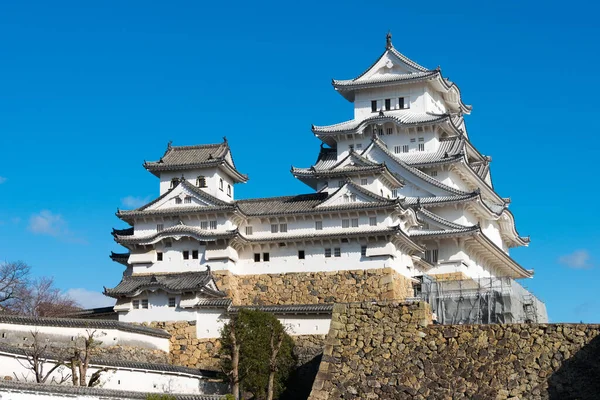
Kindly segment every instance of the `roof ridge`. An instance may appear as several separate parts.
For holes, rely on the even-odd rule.
[[[318,195],[322,195],[322,193],[318,192],[315,192],[311,193],[302,194],[294,195],[280,196],[270,197],[258,198],[244,199],[236,200],[235,203],[239,203],[243,202],[244,203],[257,202],[267,200],[271,200],[288,199],[296,197],[305,196],[313,196],[317,197]]]

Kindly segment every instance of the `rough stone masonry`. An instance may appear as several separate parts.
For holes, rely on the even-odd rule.
[[[322,360],[309,400],[356,399],[600,399],[600,325],[562,324],[455,325],[431,325],[429,305],[421,302],[378,302],[367,303],[337,304],[334,308],[330,332],[327,337]]]

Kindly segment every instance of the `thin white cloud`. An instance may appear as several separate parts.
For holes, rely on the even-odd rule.
[[[112,306],[115,304],[115,300],[103,295],[102,293],[88,290],[83,288],[75,288],[67,290],[66,294],[72,298],[82,307],[86,309],[91,308],[95,308]]]
[[[63,236],[69,233],[66,222],[60,214],[55,214],[48,210],[43,210],[38,213],[31,216],[29,222],[28,229],[35,234],[46,235],[57,237]]]
[[[2,184],[6,182],[7,180],[7,178],[2,176],[0,176],[0,184]]]
[[[142,206],[147,203],[148,203],[149,199],[148,197],[143,198],[139,197],[132,196],[128,196],[126,197],[121,199],[121,202],[124,207],[131,208],[138,208]]]
[[[560,257],[558,261],[562,264],[568,267],[576,269],[586,269],[591,267],[590,260],[590,253],[586,250],[576,250],[575,252]]]
[[[68,224],[60,214],[56,214],[48,210],[43,210],[38,213],[32,215],[29,219],[28,230],[37,235],[42,235],[51,236],[64,241],[75,243],[79,243],[86,244],[86,240],[76,235],[68,228]]]

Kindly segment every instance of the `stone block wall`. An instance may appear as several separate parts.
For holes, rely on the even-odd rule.
[[[391,268],[381,268],[379,269],[304,273],[234,275],[228,272],[217,271],[213,272],[218,287],[231,297],[235,305],[309,304],[322,303],[351,302],[392,299],[401,300],[414,296],[411,281]]]
[[[175,322],[153,322],[147,325],[154,328],[164,329],[171,334],[169,359],[168,362],[172,364],[186,367],[210,370],[216,371],[220,371],[220,361],[219,356],[220,342],[217,338],[205,339],[198,339],[196,336],[196,324],[192,321],[179,321]],[[298,365],[302,365],[310,361],[322,352],[325,339],[325,335],[298,335],[293,337],[295,344],[295,351],[298,358]]]
[[[566,324],[448,325],[430,325],[429,306],[424,303],[379,302],[341,305],[335,306],[321,364],[309,400],[356,399],[584,399],[598,399],[600,391],[600,325]]]

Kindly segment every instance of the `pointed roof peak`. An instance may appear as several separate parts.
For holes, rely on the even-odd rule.
[[[390,30],[388,30],[388,32],[386,36],[386,49],[390,49],[393,48],[392,39],[392,34]]]

